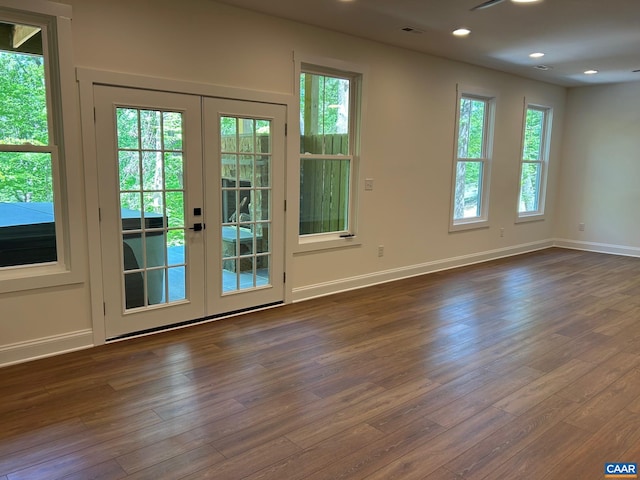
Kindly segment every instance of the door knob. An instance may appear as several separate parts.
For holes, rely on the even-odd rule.
[[[201,223],[194,223],[193,227],[188,228],[191,230],[197,231],[201,231],[206,227]]]

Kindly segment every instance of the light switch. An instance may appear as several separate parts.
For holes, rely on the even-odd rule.
[[[372,191],[373,189],[373,185],[374,181],[373,178],[366,178],[365,181],[365,191]]]

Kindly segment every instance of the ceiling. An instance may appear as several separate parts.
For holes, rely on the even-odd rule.
[[[537,3],[519,4],[504,0],[488,8],[469,10],[485,0],[218,0],[223,3],[264,13],[442,57],[453,59],[564,86],[573,86],[634,81],[640,80],[640,60],[640,0],[543,0]],[[451,32],[462,25],[471,30],[471,34],[463,38],[453,36]],[[528,56],[534,52],[545,52],[544,57],[535,60]],[[586,76],[583,72],[590,69],[599,70],[597,74]],[[414,32],[403,32],[404,27],[414,28]],[[544,70],[535,66],[547,66]]]

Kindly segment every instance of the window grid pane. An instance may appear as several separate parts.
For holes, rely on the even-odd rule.
[[[11,145],[34,145],[43,146],[49,144],[48,120],[48,110],[46,98],[45,69],[45,56],[11,52],[0,51],[0,144]],[[40,48],[42,48],[42,40],[39,33]]]
[[[349,230],[349,192],[351,164],[351,157],[337,159],[312,157],[308,158],[302,157],[300,164],[300,215],[299,234],[304,235],[331,232],[340,232]]]
[[[454,212],[454,220],[458,220],[479,217],[481,210],[482,188],[483,162],[474,162],[460,161],[457,164],[456,177],[456,188],[455,192],[456,202],[456,208]]]
[[[179,112],[119,107],[116,111],[116,124],[119,165],[120,211],[123,234],[123,267],[126,308],[131,309],[185,300],[186,251],[185,196],[183,181],[184,166],[183,138],[183,115]]]
[[[220,120],[221,198],[222,221],[221,236],[222,294],[231,294],[248,289],[263,287],[271,283],[270,258],[272,211],[271,189],[272,147],[272,120],[263,119],[222,116]]]
[[[524,162],[522,168],[520,190],[519,213],[535,212],[539,210],[539,194],[540,192],[541,162]]]
[[[487,105],[487,101],[462,97],[460,105],[460,115],[458,141],[458,158],[483,158],[485,155],[485,128]]]
[[[528,108],[526,116],[523,153],[523,160],[541,160],[542,154],[542,146],[545,112],[541,110]]]
[[[300,80],[300,153],[304,153],[328,155],[350,155],[350,97],[351,83],[349,79],[302,72]]]

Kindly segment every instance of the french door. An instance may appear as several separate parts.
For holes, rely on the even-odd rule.
[[[284,225],[284,106],[207,98],[198,96],[96,85],[94,93],[99,181],[100,215],[106,337],[112,338],[283,301]]]

